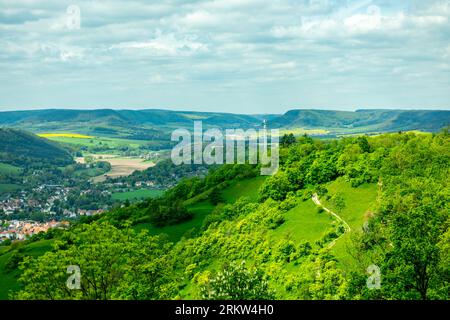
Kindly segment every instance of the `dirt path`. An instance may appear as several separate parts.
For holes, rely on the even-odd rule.
[[[349,226],[347,222],[338,215],[329,209],[323,206],[316,192],[312,197],[313,202],[318,206],[323,208],[323,209],[334,217],[340,222],[344,225],[345,231],[341,236],[333,240],[328,246],[328,248],[332,248],[340,238],[344,236],[345,234],[350,232],[351,231],[351,227]]]

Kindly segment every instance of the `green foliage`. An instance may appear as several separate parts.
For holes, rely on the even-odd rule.
[[[0,128],[0,162],[20,167],[25,167],[42,168],[49,165],[58,165],[63,166],[73,163],[73,159],[68,151],[62,148],[57,144],[29,133],[20,130]]]
[[[221,194],[218,188],[214,187],[216,188],[213,188],[209,195],[209,199],[213,205],[216,205],[223,201]]]
[[[263,201],[269,198],[276,200],[284,200],[289,192],[295,190],[289,181],[288,176],[285,172],[279,171],[277,174],[267,179],[261,187],[259,191],[260,196],[260,200]]]
[[[444,266],[447,258],[446,247],[443,243],[448,229],[449,213],[448,201],[450,194],[448,179],[450,172],[450,141],[444,133],[432,136],[417,136],[410,134],[401,134],[381,137],[375,145],[381,143],[391,148],[387,157],[381,164],[381,175],[379,186],[382,197],[378,209],[379,213],[372,219],[357,243],[358,255],[380,266],[383,278],[382,287],[376,298],[395,299],[449,299],[449,270]],[[357,294],[369,299],[373,296],[361,287]],[[357,274],[354,278],[359,279]]]
[[[284,147],[288,147],[296,142],[296,139],[293,133],[289,133],[291,134],[285,134],[281,137],[280,142],[280,144]]]
[[[341,193],[340,192],[336,192],[330,199],[330,201],[338,211],[342,211],[346,206],[345,201]]]
[[[83,225],[72,232],[66,234],[55,245],[54,250],[36,259],[26,258],[21,267],[23,272],[19,280],[23,285],[23,290],[18,293],[16,297],[20,299],[111,299],[115,298],[122,299],[150,299],[163,298],[170,292],[170,288],[165,286],[167,279],[165,275],[170,270],[166,264],[165,252],[169,247],[161,238],[148,236],[145,232],[138,234],[128,230],[121,231],[107,224],[98,224],[94,223],[90,225]],[[66,284],[68,277],[67,268],[74,265],[79,266],[81,273],[81,290],[70,290]]]
[[[149,204],[146,212],[150,222],[155,226],[159,227],[167,225],[172,225],[184,221],[188,220],[192,218],[192,214],[186,208],[181,200],[175,201],[170,201],[163,199],[154,199],[149,201]]]
[[[24,257],[20,252],[16,251],[14,251],[7,261],[5,265],[4,269],[6,273],[9,273],[16,269],[19,265],[19,263],[23,261]]]
[[[201,283],[200,287],[201,299],[212,300],[269,300],[274,298],[274,294],[269,288],[267,277],[262,271],[256,268],[247,268],[244,261],[241,263],[234,262],[223,267],[221,271],[213,275],[205,283]]]
[[[447,133],[433,135],[391,134],[374,137],[348,138],[330,142],[316,141],[304,136],[288,147],[282,148],[281,169],[275,176],[265,179],[259,191],[259,203],[249,198],[225,197],[214,207],[209,200],[219,190],[236,187],[236,182],[256,174],[258,168],[251,166],[225,166],[215,169],[205,178],[186,179],[160,199],[151,200],[116,209],[87,225],[80,225],[58,235],[55,249],[38,258],[23,258],[21,281],[23,288],[16,297],[29,299],[273,299],[449,299],[449,211],[450,141]],[[191,232],[174,244],[169,244],[161,237],[131,231],[129,225],[148,222],[168,229],[168,224],[182,222],[187,210],[205,210],[203,227]],[[338,213],[352,228],[351,234],[344,233],[345,227],[328,214],[317,214],[317,209],[310,198],[313,191],[319,193],[325,206]],[[67,265],[79,265],[82,273],[82,291],[66,290]],[[366,285],[368,265],[380,266],[382,279],[381,290],[369,290]],[[353,263],[343,265],[350,255]],[[7,256],[15,263],[20,257]]]

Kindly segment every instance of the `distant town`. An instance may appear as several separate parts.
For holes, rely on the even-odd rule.
[[[44,233],[53,228],[64,228],[69,226],[69,222],[65,221],[58,222],[53,220],[45,223],[41,223],[34,221],[19,221],[21,220],[4,221],[0,220],[0,243],[9,241],[22,240],[26,240],[35,234]]]

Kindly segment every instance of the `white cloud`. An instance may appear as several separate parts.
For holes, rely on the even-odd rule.
[[[283,103],[303,102],[311,105],[352,101],[359,106],[366,99],[380,104],[384,101],[405,103],[402,84],[406,83],[418,103],[429,104],[418,88],[434,85],[440,93],[449,86],[448,64],[450,53],[450,0],[426,0],[411,8],[411,0],[386,1],[382,0],[276,0],[272,1],[250,0],[165,0],[161,1],[125,0],[98,1],[86,0],[75,1],[81,11],[81,29],[72,31],[67,28],[67,8],[73,1],[59,1],[3,0],[0,9],[0,65],[1,71],[0,106],[8,104],[21,104],[20,86],[32,86],[39,81],[42,95],[62,106],[71,98],[70,94],[61,102],[55,93],[54,85],[84,88],[89,91],[92,86],[98,90],[91,96],[104,106],[120,101],[126,102],[127,97],[117,96],[110,93],[120,86],[122,92],[142,91],[129,97],[129,104],[150,100],[162,103],[185,103],[187,96],[199,98],[198,105],[226,108],[236,105],[236,111],[242,111],[234,101],[247,101],[256,110],[261,104],[277,106],[277,99],[284,99]],[[332,92],[356,92],[352,98],[314,94],[322,91],[324,84],[329,88],[338,88]],[[147,86],[169,84],[175,93],[150,93]],[[230,90],[230,95],[220,99],[208,93]],[[450,101],[450,94],[436,96],[436,101]],[[27,103],[40,95],[30,91]],[[12,93],[18,100],[9,99],[3,92]],[[380,96],[370,91],[375,87]],[[17,88],[11,87],[13,83],[19,84]],[[36,100],[34,104],[39,104],[44,100]]]
[[[110,47],[111,50],[117,49],[128,50],[130,51],[135,50],[144,50],[149,52],[154,55],[167,56],[188,55],[208,51],[207,45],[197,41],[195,36],[186,36],[179,38],[174,34],[172,33],[164,35],[158,30],[154,39],[147,41],[136,41],[119,43]]]

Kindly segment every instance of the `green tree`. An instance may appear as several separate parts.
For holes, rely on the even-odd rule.
[[[247,268],[244,261],[240,263],[232,262],[231,264],[224,266],[221,270],[200,286],[201,298],[209,300],[268,300],[274,298],[274,293],[269,289],[269,285],[267,277],[261,270],[254,268]]]
[[[171,269],[166,262],[165,253],[169,248],[161,238],[148,236],[145,232],[138,235],[130,230],[119,230],[106,223],[93,223],[88,225],[83,225],[62,235],[62,240],[58,240],[53,251],[49,252],[38,258],[26,257],[21,266],[22,274],[19,280],[24,287],[15,297],[19,299],[76,299],[99,300],[118,298],[143,298],[148,299],[167,298],[164,294],[168,293],[166,273]],[[70,266],[78,266],[81,273],[80,290],[71,289],[66,285],[69,275],[66,270]]]
[[[209,199],[213,205],[216,205],[223,201],[221,194],[218,188],[214,187],[209,195]]]
[[[280,142],[280,144],[284,147],[288,147],[294,144],[295,144],[296,140],[295,135],[294,137],[293,133],[288,133],[290,134],[285,134],[281,137]]]

